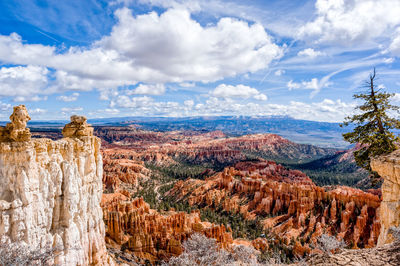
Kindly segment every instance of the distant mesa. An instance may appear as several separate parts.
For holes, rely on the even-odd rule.
[[[26,105],[21,105],[13,107],[13,112],[10,117],[11,123],[9,123],[4,127],[0,127],[0,142],[18,142],[29,141],[31,138],[31,134],[29,128],[26,128],[27,122],[31,119],[25,106]]]

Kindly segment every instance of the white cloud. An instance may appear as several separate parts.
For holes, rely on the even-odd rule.
[[[302,56],[311,58],[312,59],[316,58],[316,57],[324,55],[324,53],[319,51],[315,51],[315,50],[311,48],[308,48],[303,50],[299,52],[298,51],[298,56]]]
[[[60,101],[68,102],[72,102],[77,100],[80,94],[76,92],[69,95],[62,95],[57,97],[56,99]]]
[[[125,95],[121,95],[117,97],[116,101],[111,103],[111,107],[117,106],[120,107],[125,108],[129,108],[148,107],[153,101],[153,99],[147,96],[139,97],[129,97]]]
[[[103,110],[99,110],[99,112],[104,112],[110,114],[115,114],[113,115],[118,114],[120,113],[120,110],[115,108],[107,108]]]
[[[312,21],[301,27],[298,33],[299,38],[305,40],[314,40],[319,43],[334,43],[346,45],[351,45],[355,43],[359,45],[364,41],[369,41],[387,34],[387,31],[397,26],[400,22],[400,1],[396,0],[355,0],[351,1],[339,0],[317,0],[315,5],[317,12],[317,17]]]
[[[33,115],[38,114],[46,114],[47,112],[47,110],[46,109],[36,108],[34,109],[30,109],[28,110],[29,114]]]
[[[288,89],[290,90],[297,89],[301,88],[301,84],[299,83],[293,82],[293,80],[290,80],[287,84]]]
[[[36,95],[32,96],[18,96],[13,99],[15,103],[16,102],[34,102],[45,101],[49,98],[47,96],[43,96],[43,97]]]
[[[188,82],[185,82],[178,84],[182,87],[189,88],[190,87],[194,87],[196,85],[193,81],[192,83]]]
[[[47,75],[49,72],[46,68],[37,66],[27,65],[29,66],[4,67],[0,68],[0,96],[13,96],[11,97],[19,96],[23,97],[40,94],[44,92],[48,82]]]
[[[161,95],[165,93],[165,88],[164,84],[151,84],[153,85],[147,84],[140,84],[139,86],[132,91],[130,91],[127,93],[128,95],[132,94],[151,95]]]
[[[313,97],[324,87],[326,87],[332,84],[332,83],[328,81],[330,79],[326,77],[319,81],[317,78],[313,78],[309,81],[303,81],[300,83],[293,82],[291,79],[287,84],[287,86],[289,90],[298,89],[302,89],[313,90],[312,94],[311,92],[311,97]]]
[[[400,28],[398,28],[396,32],[396,34],[391,43],[388,49],[388,51],[392,53],[394,55],[400,57]]]
[[[385,58],[383,59],[383,63],[388,64],[390,64],[394,62],[395,60],[395,59],[391,57],[392,58]]]
[[[61,111],[66,113],[77,112],[83,111],[83,108],[81,107],[65,107],[61,108]]]
[[[232,85],[220,84],[214,90],[210,92],[210,96],[211,95],[217,98],[238,98],[247,99],[253,97],[254,99],[266,101],[267,100],[267,96],[265,94],[261,94],[257,89],[244,85],[240,84],[235,86]]]
[[[204,104],[200,103],[196,105],[193,111],[193,115],[226,115],[230,114],[243,115],[257,115],[261,116],[278,115],[286,115],[297,119],[301,119],[317,121],[338,122],[342,122],[345,117],[352,113],[357,104],[353,102],[351,103],[346,103],[339,100],[324,99],[322,102],[303,103],[305,102],[291,101],[286,104],[269,104],[247,103],[239,103],[229,99],[209,98]]]
[[[0,111],[10,111],[12,109],[12,105],[8,103],[4,103],[0,101]]]
[[[167,81],[182,81],[186,80],[199,81],[214,81],[227,76],[233,76],[240,73],[253,72],[267,67],[272,60],[281,56],[282,51],[278,46],[272,43],[271,39],[260,24],[249,25],[245,22],[230,18],[222,18],[214,25],[203,27],[191,18],[189,11],[182,9],[170,9],[159,16],[154,12],[144,15],[133,17],[130,9],[120,9],[116,13],[119,20],[118,24],[114,27],[110,36],[104,38],[95,44],[104,48],[118,51],[122,56],[135,60],[136,64],[141,66],[143,71],[148,71]]]
[[[274,73],[275,76],[280,76],[284,74],[285,72],[285,70],[279,69],[280,70],[276,70]]]
[[[4,94],[15,96],[27,96],[40,90],[47,82],[48,68],[54,69],[54,80],[49,86],[50,92],[62,92],[68,90],[86,91],[96,88],[100,90],[125,86],[134,85],[139,82],[150,83],[183,82],[187,81],[194,82],[198,81],[209,82],[249,72],[254,72],[267,68],[271,61],[278,58],[282,55],[282,49],[274,43],[271,38],[260,24],[252,24],[232,18],[222,18],[213,25],[202,26],[190,16],[190,12],[180,8],[172,8],[159,15],[154,12],[134,17],[131,9],[123,8],[115,12],[118,22],[112,29],[110,35],[104,37],[87,48],[79,47],[71,47],[66,52],[58,53],[55,47],[38,44],[25,44],[16,32],[8,36],[0,35],[0,61],[7,64],[36,65],[28,67],[31,72],[36,71],[36,78],[28,93],[22,89],[10,90],[16,82],[9,80],[4,84],[10,83],[6,90],[0,90]],[[29,75],[22,75],[17,78],[19,85],[21,80],[28,79]]]
[[[262,101],[266,101],[267,100],[267,96],[264,94],[257,94],[259,95],[255,95],[254,98],[254,99]]]
[[[184,105],[188,107],[193,107],[194,105],[194,101],[192,100],[186,100],[185,102],[184,100]]]
[[[396,102],[400,102],[400,93],[395,93],[395,94],[391,99]]]
[[[207,116],[230,115],[266,116],[273,115],[286,115],[298,119],[303,119],[317,121],[338,122],[342,122],[345,117],[353,113],[356,104],[355,102],[347,103],[340,100],[325,99],[319,102],[313,102],[309,103],[294,101],[289,101],[288,103],[276,104],[272,104],[256,102],[244,102],[237,98],[220,98],[212,96],[208,98],[203,102],[196,103],[192,100],[186,100],[182,102],[158,102],[148,96],[138,97],[131,97],[124,95],[119,95],[113,101],[110,107],[110,111],[100,110],[104,114],[114,114],[111,110],[120,110],[119,115],[142,116],[167,116],[171,117],[182,116]]]

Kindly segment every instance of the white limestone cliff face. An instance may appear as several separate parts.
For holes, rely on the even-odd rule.
[[[371,166],[373,170],[377,172],[380,176],[384,178],[384,181],[382,185],[382,200],[380,208],[381,229],[377,245],[381,246],[385,244],[393,242],[394,239],[389,230],[392,226],[396,227],[400,226],[400,150],[397,150],[388,155],[375,158],[371,161]]]
[[[26,141],[0,142],[0,243],[27,244],[30,248],[46,250],[50,247],[55,249],[54,263],[58,265],[104,265],[113,264],[107,255],[104,238],[105,231],[100,204],[102,192],[102,157],[100,151],[100,140],[93,136],[81,136],[77,138],[66,138],[56,141],[48,139],[33,139]]]

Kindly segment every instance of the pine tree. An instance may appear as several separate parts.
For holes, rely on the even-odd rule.
[[[353,98],[362,100],[365,102],[356,108],[359,112],[358,114],[351,116],[345,118],[345,122],[341,126],[346,126],[353,124],[356,126],[352,132],[343,134],[344,139],[351,143],[357,143],[361,144],[361,148],[354,152],[355,162],[361,167],[367,170],[371,173],[373,178],[379,178],[376,172],[372,172],[370,165],[370,161],[372,157],[392,152],[398,148],[399,137],[392,132],[393,129],[400,129],[400,121],[387,115],[389,111],[399,111],[399,107],[390,104],[389,100],[395,94],[385,92],[382,88],[378,88],[374,83],[376,79],[375,67],[366,84],[367,92],[353,95]]]

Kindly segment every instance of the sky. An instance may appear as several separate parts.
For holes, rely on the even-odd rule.
[[[111,1],[79,0],[1,0],[0,5],[0,120],[5,121],[12,112],[12,106],[25,103],[33,120],[50,120],[67,119],[75,113],[92,118],[136,116],[167,116],[171,117],[229,115],[262,116],[290,116],[297,119],[332,122],[340,122],[360,104],[351,95],[365,90],[364,85],[374,67],[378,73],[377,85],[388,92],[395,93],[393,104],[400,104],[400,0],[263,0],[244,1],[236,0],[115,0]]]

